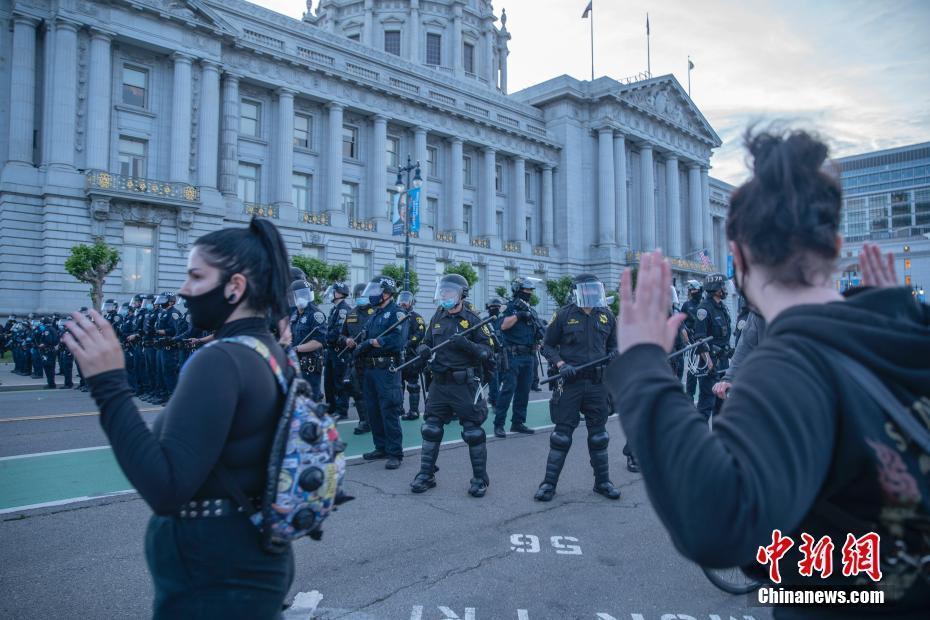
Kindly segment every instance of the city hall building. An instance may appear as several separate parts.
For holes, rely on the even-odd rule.
[[[410,158],[421,165],[420,229],[412,239],[411,262],[421,281],[420,303],[430,303],[433,279],[450,262],[468,261],[480,275],[471,297],[480,305],[516,275],[550,278],[591,270],[612,286],[643,250],[661,246],[672,259],[678,284],[726,266],[724,220],[730,187],[708,177],[711,155],[720,138],[672,75],[581,81],[564,75],[515,93],[508,92],[509,35],[505,14],[496,17],[488,0],[324,0],[297,20],[240,0],[2,0],[0,10],[0,313],[63,310],[87,304],[87,286],[77,282],[62,268],[72,246],[101,239],[120,250],[121,262],[107,280],[105,295],[125,299],[131,294],[178,289],[184,278],[187,249],[198,236],[224,226],[244,226],[252,215],[270,218],[279,226],[291,252],[349,265],[353,283],[371,278],[386,264],[403,264],[403,235],[393,236],[389,210],[399,167]],[[555,309],[543,294],[543,312]]]

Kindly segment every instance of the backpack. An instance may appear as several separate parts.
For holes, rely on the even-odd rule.
[[[218,463],[214,470],[221,483],[260,530],[264,549],[271,553],[281,553],[287,550],[289,543],[306,535],[315,540],[320,540],[322,523],[340,504],[353,498],[344,494],[343,485],[345,470],[345,444],[341,442],[334,419],[328,415],[326,405],[313,402],[310,385],[296,371],[290,383],[266,345],[254,337],[240,336],[221,339],[210,344],[228,342],[243,345],[260,355],[268,364],[286,398],[270,450],[265,488],[262,494],[260,511],[256,509],[222,463]],[[299,366],[292,351],[288,355],[288,364],[294,372]]]

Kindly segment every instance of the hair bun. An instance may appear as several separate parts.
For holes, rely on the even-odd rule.
[[[824,143],[805,131],[796,130],[786,134],[763,132],[747,138],[747,147],[753,159],[753,169],[755,178],[765,186],[773,190],[794,188],[799,185],[804,185],[819,177],[821,168],[828,155],[828,149]]]

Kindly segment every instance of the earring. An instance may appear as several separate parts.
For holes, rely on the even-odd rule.
[[[234,303],[235,299],[235,294],[233,293],[227,297],[227,301],[230,303]]]

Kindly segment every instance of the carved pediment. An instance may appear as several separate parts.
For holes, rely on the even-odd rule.
[[[641,110],[659,117],[673,125],[680,127],[700,136],[716,146],[720,146],[721,140],[699,110],[693,103],[673,77],[669,76],[664,79],[651,80],[644,83],[634,83],[626,86],[619,94],[620,99]]]
[[[135,0],[134,4],[140,4],[147,5],[165,14],[179,18],[217,32],[234,36],[238,35],[238,29],[224,19],[215,11],[200,0]]]

